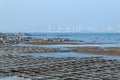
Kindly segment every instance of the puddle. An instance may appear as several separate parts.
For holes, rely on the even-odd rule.
[[[60,58],[73,57],[81,58],[92,57],[102,57],[106,59],[115,59],[120,60],[120,56],[106,55],[96,54],[88,53],[90,54],[86,53],[82,53],[68,52],[59,52],[55,53],[22,53],[17,55],[24,56],[29,56],[40,57],[38,56],[47,57],[51,57]]]
[[[12,77],[6,77],[0,78],[0,80],[31,80],[29,79],[24,79],[14,76]]]

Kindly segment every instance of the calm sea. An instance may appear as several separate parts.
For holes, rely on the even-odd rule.
[[[107,43],[112,42],[120,42],[120,33],[29,33],[34,36],[32,37],[46,38],[53,37],[68,38],[74,40],[82,40],[86,42],[109,42]]]

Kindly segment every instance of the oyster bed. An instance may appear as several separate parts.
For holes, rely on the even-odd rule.
[[[10,54],[3,54],[5,55],[0,55],[0,75],[1,77],[10,76],[17,76],[25,79],[36,80],[71,80],[119,80],[120,78],[120,60],[110,60],[104,59],[101,57],[97,57],[79,58],[71,57],[65,58],[61,58],[45,57],[41,57],[25,56],[21,56]]]

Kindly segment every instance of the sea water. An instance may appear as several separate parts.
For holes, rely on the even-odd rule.
[[[120,33],[28,33],[30,34],[34,37],[37,38],[35,37],[46,38],[55,37],[68,38],[74,40],[82,40],[86,42],[98,41],[99,42],[105,42],[109,43],[110,42],[120,42]]]

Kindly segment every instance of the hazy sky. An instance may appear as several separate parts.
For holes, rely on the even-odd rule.
[[[18,32],[16,31],[23,32],[35,32],[48,31],[49,25],[52,29],[53,30],[57,30],[58,25],[61,31],[65,31],[69,30],[70,31],[74,31],[80,29],[80,31],[93,30],[100,30],[104,29],[106,30],[110,30],[110,29],[114,31],[116,30],[120,31],[120,0],[0,0],[0,31],[5,32]]]

